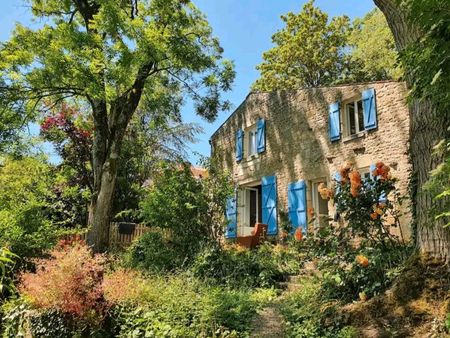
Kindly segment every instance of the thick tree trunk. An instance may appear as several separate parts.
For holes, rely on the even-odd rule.
[[[447,129],[450,121],[445,114],[438,114],[431,101],[413,99],[410,103],[410,154],[412,165],[411,198],[413,205],[413,215],[416,231],[416,244],[422,252],[436,258],[448,261],[450,257],[450,232],[443,228],[442,223],[435,220],[430,213],[436,203],[430,193],[423,190],[423,186],[429,180],[430,171],[442,162],[442,158],[433,155],[433,146],[448,135]],[[375,3],[385,15],[395,40],[397,49],[401,51],[420,38],[419,30],[407,22],[407,13],[401,8],[397,0],[374,0]],[[406,68],[405,78],[409,88],[413,79]]]
[[[89,210],[89,223],[91,230],[88,235],[88,242],[93,248],[94,252],[103,252],[108,248],[109,242],[109,233],[110,217],[114,194],[117,175],[117,170],[115,167],[113,159],[108,159],[104,164],[102,169],[100,186],[98,192],[92,198]]]

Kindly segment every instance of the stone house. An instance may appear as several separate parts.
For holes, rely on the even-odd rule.
[[[236,186],[236,195],[227,201],[227,217],[229,221],[225,237],[231,238],[249,235],[255,223],[260,222],[268,225],[268,235],[275,236],[280,233],[280,215],[286,212],[293,227],[301,227],[306,233],[308,225],[308,208],[314,211],[317,224],[332,217],[334,212],[332,203],[320,198],[318,187],[322,181],[329,186],[339,169],[345,161],[352,161],[363,176],[370,175],[372,166],[379,160],[391,166],[392,175],[398,179],[397,186],[402,194],[406,196],[410,173],[410,165],[408,156],[409,120],[406,98],[406,86],[403,82],[383,81],[376,82],[284,91],[250,93],[240,105],[210,138],[212,153],[218,157],[224,168],[231,172]],[[403,234],[409,235],[409,209],[404,204],[402,224]]]

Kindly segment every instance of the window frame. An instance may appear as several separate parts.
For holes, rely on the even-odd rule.
[[[257,124],[254,124],[246,129],[244,137],[245,137],[244,144],[244,156],[249,160],[258,156],[257,145]],[[253,150],[253,152],[250,151]],[[250,146],[252,145],[253,147]]]
[[[344,100],[343,105],[342,111],[344,124],[345,138],[351,138],[356,137],[365,131],[364,122],[364,107],[361,95],[345,101]],[[355,129],[355,133],[351,133],[350,116],[350,109],[347,107],[350,107],[353,106],[354,112]],[[360,125],[360,121],[359,114],[361,114],[362,120],[362,126]],[[361,111],[359,111],[358,103],[361,102]]]
[[[328,202],[327,200],[327,204],[328,214],[319,214],[319,209],[320,211],[319,205],[321,197],[317,187],[321,184],[319,183],[324,183],[328,186],[328,180],[324,177],[325,178],[316,179],[311,181],[311,203],[315,214],[314,227],[317,228],[320,226],[320,219],[321,217],[325,217],[330,218],[330,210]]]

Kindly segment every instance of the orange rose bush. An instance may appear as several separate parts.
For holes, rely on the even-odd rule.
[[[334,204],[335,210],[334,223],[330,226],[320,228],[314,238],[308,240],[314,242],[308,246],[313,249],[315,255],[320,257],[319,267],[322,271],[324,276],[323,287],[324,294],[331,298],[354,300],[360,299],[360,294],[370,297],[380,292],[390,284],[395,275],[392,271],[397,269],[408,255],[409,246],[405,243],[400,225],[400,208],[403,198],[396,187],[396,180],[392,175],[390,166],[378,161],[369,174],[364,175],[350,162],[346,162],[340,169],[331,186],[319,185],[319,193],[323,199],[329,200]]]

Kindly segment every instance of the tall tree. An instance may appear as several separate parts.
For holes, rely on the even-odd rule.
[[[328,15],[315,6],[313,0],[305,4],[302,10],[297,14],[290,12],[280,17],[286,26],[271,37],[275,46],[263,54],[263,62],[256,67],[262,75],[253,85],[253,89],[260,90],[294,89],[301,87],[314,87],[331,83],[340,77],[346,66],[345,50],[349,28],[349,18],[345,16],[335,17],[328,21]]]
[[[0,91],[4,93],[14,93],[24,101],[29,112],[44,108],[41,101],[46,98],[57,104],[63,100],[72,99],[84,102],[91,110],[94,128],[92,157],[93,165],[93,193],[90,206],[89,221],[92,228],[88,239],[96,251],[106,250],[109,238],[109,222],[122,144],[128,124],[144,97],[156,103],[166,101],[173,105],[180,104],[179,95],[181,91],[189,94],[195,103],[197,113],[208,120],[213,120],[220,109],[227,108],[227,103],[221,99],[221,92],[230,88],[234,75],[233,67],[230,61],[222,61],[222,50],[217,39],[212,36],[212,31],[204,15],[188,0],[31,0],[31,8],[34,16],[48,23],[35,30],[17,24],[10,40],[0,45],[0,74],[3,81]]]
[[[349,36],[348,43],[350,47],[349,57],[351,61],[350,79],[358,81],[375,81],[389,79],[400,79],[403,72],[397,61],[398,55],[395,46],[394,38],[383,14],[379,9],[375,8],[364,16],[364,18],[358,18],[353,21],[351,32]]]
[[[409,1],[395,0],[373,0],[384,14],[395,39],[396,46],[401,55],[405,71],[405,77],[408,87],[413,89],[413,95],[410,101],[410,152],[413,170],[412,200],[414,208],[414,219],[416,223],[417,243],[422,252],[448,261],[450,257],[450,231],[443,227],[445,220],[435,220],[429,212],[438,203],[430,192],[423,189],[424,185],[428,180],[430,171],[436,168],[442,161],[442,157],[432,155],[433,147],[441,140],[449,137],[450,115],[448,111],[448,82],[442,81],[442,78],[448,79],[449,60],[448,55],[450,49],[449,42],[450,3],[446,0],[413,0]],[[439,80],[440,74],[445,75]]]

